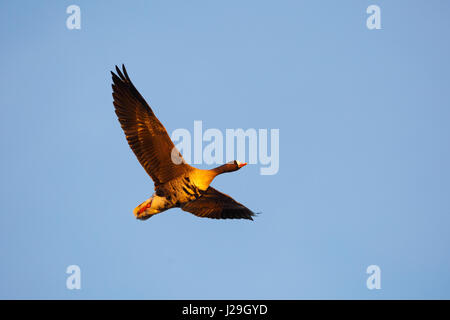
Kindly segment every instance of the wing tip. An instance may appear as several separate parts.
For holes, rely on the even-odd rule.
[[[251,212],[248,217],[249,218],[245,218],[250,220],[253,221],[255,220],[253,219],[257,217],[263,212],[255,212],[251,211]]]
[[[114,71],[110,71],[113,78],[116,77],[123,81],[129,81],[129,77],[127,73],[125,65],[122,62],[122,69],[121,71],[118,65],[114,65],[114,67],[115,73]]]

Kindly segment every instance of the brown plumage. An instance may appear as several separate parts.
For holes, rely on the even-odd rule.
[[[125,66],[122,65],[122,72],[116,65],[116,73],[111,72],[113,82],[112,86],[115,111],[130,146],[139,161],[154,182],[155,186],[155,193],[139,206],[135,208],[134,213],[137,218],[143,220],[173,207],[178,207],[199,217],[204,217],[220,219],[248,219],[252,220],[253,212],[227,195],[220,192],[209,185],[217,175],[238,170],[246,164],[234,161],[210,170],[203,170],[195,168],[186,163],[172,142],[165,128],[157,118],[150,107],[132,83],[126,71]]]

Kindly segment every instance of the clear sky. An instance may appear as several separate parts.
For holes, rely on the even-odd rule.
[[[0,179],[0,298],[34,298],[89,299],[93,298],[158,299],[293,299],[318,298],[333,299],[450,298],[450,151],[450,93],[450,4],[447,0],[417,1],[348,0],[337,1],[1,1],[0,6],[1,71],[0,76],[1,135]],[[136,220],[131,211],[153,193],[153,184],[126,143],[112,106],[110,69],[121,62],[169,132],[179,128],[193,129],[194,120],[202,120],[204,128],[275,128],[280,130],[280,168],[276,176],[259,175],[259,165],[249,165],[238,172],[218,177],[212,185],[262,214],[254,222],[201,219],[175,208],[144,222]],[[66,289],[66,267],[75,264],[81,267],[81,290]],[[366,267],[377,264],[381,269],[381,290],[366,289]],[[73,3],[81,7],[81,30],[68,30],[66,8]],[[373,3],[381,8],[381,30],[368,30],[366,8]]]

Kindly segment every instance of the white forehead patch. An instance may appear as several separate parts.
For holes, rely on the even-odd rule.
[[[242,163],[238,161],[236,161],[236,162],[239,167]]]

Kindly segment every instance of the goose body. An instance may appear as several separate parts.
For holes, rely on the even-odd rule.
[[[139,161],[154,182],[155,188],[153,195],[134,209],[133,214],[139,219],[144,220],[171,208],[180,208],[197,216],[220,219],[236,219],[240,218],[252,220],[253,212],[227,195],[222,193],[210,186],[215,177],[223,173],[236,171],[247,164],[235,160],[210,170],[204,170],[193,167],[186,163],[174,145],[164,127],[154,114],[150,107],[132,83],[123,64],[122,71],[116,66],[116,73],[111,72],[112,76],[113,102],[116,114],[130,146]]]

